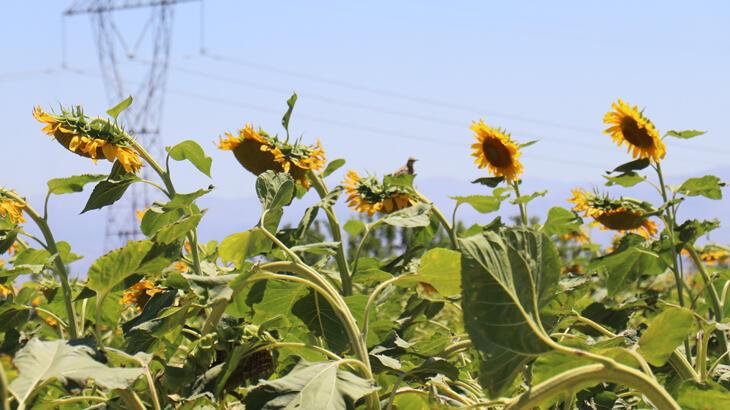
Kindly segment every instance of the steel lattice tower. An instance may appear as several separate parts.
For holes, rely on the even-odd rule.
[[[130,95],[135,99],[132,106],[122,114],[121,122],[125,124],[127,131],[142,143],[154,157],[162,155],[160,129],[171,44],[174,4],[203,0],[150,0],[146,1],[80,0],[75,2],[64,12],[64,16],[89,15],[92,23],[100,68],[110,105],[115,104]],[[105,228],[105,247],[109,249],[141,235],[135,211],[144,209],[151,201],[148,184],[132,184],[124,197],[107,209],[107,222]],[[136,36],[129,38],[129,26],[121,28],[116,23],[117,14],[134,9],[135,17],[142,17],[137,23],[144,21],[140,27],[135,27]],[[148,180],[151,175],[149,167],[142,167],[142,177]],[[136,77],[133,81],[129,74],[133,71]],[[130,59],[140,63],[131,66]]]

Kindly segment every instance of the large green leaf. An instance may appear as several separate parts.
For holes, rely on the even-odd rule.
[[[50,179],[47,183],[49,193],[58,195],[77,192],[81,192],[86,184],[100,181],[106,178],[107,176],[103,174],[84,174],[63,178],[58,178]]]
[[[102,298],[122,281],[136,272],[144,260],[146,255],[152,248],[153,244],[149,241],[130,241],[122,248],[110,252],[96,260],[89,269],[87,276],[88,278],[87,287],[93,290]]]
[[[678,404],[685,410],[713,410],[730,408],[730,392],[718,383],[710,380],[704,384],[701,384],[690,381],[686,381],[681,384],[678,390]]]
[[[392,213],[391,213],[381,219],[380,221],[389,225],[397,227],[410,228],[429,226],[430,220],[431,206],[426,204],[418,204]]]
[[[96,385],[106,389],[124,389],[129,387],[143,372],[141,368],[111,368],[93,359],[93,350],[86,346],[71,346],[62,340],[50,341],[42,341],[38,339],[32,339],[17,353],[13,361],[19,372],[18,376],[9,386],[10,390],[20,403],[25,403],[34,394],[34,390],[44,383],[56,380],[66,384],[69,380],[84,384],[88,379],[93,379]]]
[[[219,249],[219,254],[223,262],[232,262],[236,267],[241,267],[247,258],[256,255],[267,252],[271,249],[272,243],[259,228],[255,228],[248,231],[232,234],[225,238],[221,243]]]
[[[196,228],[203,215],[202,213],[193,213],[193,214],[185,216],[174,222],[160,228],[155,235],[154,240],[157,242],[164,244],[169,244],[174,242],[185,236],[187,233]]]
[[[245,401],[246,409],[256,410],[293,409],[344,410],[354,408],[353,403],[362,397],[376,390],[374,382],[366,380],[339,368],[339,362],[329,361],[312,363],[301,361],[285,376],[279,379],[260,382],[247,396]]]
[[[257,177],[256,184],[256,188],[257,194],[262,205],[265,210],[280,208],[288,205],[292,201],[294,193],[294,183],[292,177],[286,173],[276,173],[270,170],[263,173]]]
[[[398,281],[398,286],[412,286],[419,282],[426,283],[432,286],[443,296],[453,296],[459,294],[461,290],[461,255],[459,252],[442,248],[433,248],[428,251],[421,257],[416,275],[409,275]]]
[[[106,180],[100,181],[94,188],[82,212],[82,214],[90,210],[99,209],[112,204],[119,200],[124,194],[131,184],[142,180],[138,176],[133,173],[129,173],[125,171],[121,164],[117,161],[113,166],[109,176]]]
[[[292,307],[292,313],[306,324],[308,328],[314,335],[323,339],[327,344],[328,348],[336,353],[340,353],[345,351],[349,345],[349,340],[346,332],[342,324],[330,303],[319,294],[311,290],[307,295],[297,300]]]
[[[607,290],[609,295],[614,295],[624,289],[640,275],[648,275],[661,273],[663,269],[660,263],[658,255],[645,248],[643,238],[637,235],[629,235],[624,238],[616,252],[594,260],[589,266],[588,270],[603,272],[607,274]]]
[[[550,235],[555,234],[559,235],[577,231],[580,227],[582,223],[582,219],[573,212],[564,208],[558,207],[552,207],[548,212],[547,220],[543,226],[543,230],[545,233]]]
[[[673,352],[693,331],[693,327],[694,321],[693,314],[689,309],[671,307],[661,313],[653,319],[648,328],[642,335],[638,342],[639,346],[638,350],[646,359],[651,364],[658,367],[663,366],[670,357]]]
[[[551,300],[558,282],[560,266],[554,245],[546,235],[528,228],[516,228],[499,232],[488,232],[459,240],[462,253],[461,265],[463,305],[465,327],[481,358],[480,383],[495,397],[503,393],[529,359],[550,350],[544,339],[547,335],[542,334],[539,309]]]
[[[464,203],[468,204],[478,212],[484,214],[499,210],[503,198],[495,196],[481,195],[471,195],[467,196],[455,196],[451,198],[457,201],[456,207]]]
[[[703,196],[707,198],[717,200],[722,199],[722,193],[721,188],[727,184],[721,181],[717,176],[711,175],[707,175],[699,178],[690,178],[687,180],[679,187],[678,192],[679,192],[688,196]]]
[[[170,147],[166,147],[166,149],[172,159],[178,161],[189,160],[196,168],[210,178],[210,171],[212,162],[212,158],[205,155],[203,148],[196,142],[191,140],[187,140]]]

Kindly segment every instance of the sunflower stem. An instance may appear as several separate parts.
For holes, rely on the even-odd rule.
[[[66,310],[68,318],[68,327],[70,338],[75,339],[79,337],[73,302],[73,294],[69,282],[67,269],[61,258],[56,242],[46,220],[33,208],[32,208],[28,202],[21,198],[11,191],[4,191],[5,194],[20,203],[24,204],[23,210],[34,222],[40,230],[46,242],[46,248],[54,258],[53,263],[53,267],[56,272],[61,285]]]
[[[414,189],[415,195],[423,202],[430,205],[435,215],[442,225],[447,232],[451,243],[452,249],[457,250],[458,248],[458,242],[455,230],[455,226],[452,226],[447,218],[440,210],[435,204],[435,203],[422,194],[418,191]]]
[[[519,188],[519,181],[514,181],[512,185],[515,191],[516,199],[518,202],[522,224],[522,225],[526,226],[528,225],[528,221],[526,204],[520,201],[521,194]]]
[[[337,264],[341,280],[341,288],[343,296],[348,296],[352,294],[352,272],[348,263],[345,253],[341,230],[341,225],[334,211],[331,206],[327,205],[323,207],[327,217],[330,227],[332,237],[338,244],[336,251],[335,259]],[[309,178],[321,199],[324,199],[328,193],[327,187],[322,177],[309,170]]]

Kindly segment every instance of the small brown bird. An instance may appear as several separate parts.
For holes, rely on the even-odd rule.
[[[405,165],[400,168],[391,174],[389,175],[393,176],[397,176],[407,174],[413,175],[415,172],[414,168],[414,164],[417,160],[416,158],[410,157],[409,157]]]

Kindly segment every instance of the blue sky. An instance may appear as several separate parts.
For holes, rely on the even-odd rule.
[[[260,2],[209,0],[205,2],[204,25],[206,55],[200,55],[200,7],[194,3],[177,6],[168,87],[162,126],[165,146],[186,139],[197,139],[213,159],[214,198],[229,201],[253,201],[253,177],[242,171],[230,153],[216,150],[213,143],[224,131],[234,131],[250,121],[276,133],[288,94],[295,89],[301,96],[291,124],[294,132],[309,142],[320,137],[330,159],[346,157],[350,168],[382,174],[400,166],[409,155],[419,157],[419,181],[425,187],[462,187],[461,183],[483,175],[469,159],[470,121],[482,118],[491,125],[506,127],[517,140],[541,139],[524,153],[525,180],[537,186],[560,187],[544,203],[562,203],[568,186],[600,184],[602,172],[630,159],[602,133],[602,115],[618,97],[643,107],[660,130],[698,128],[709,133],[693,141],[668,140],[667,173],[677,178],[719,172],[729,176],[730,126],[726,120],[730,107],[730,3],[723,1],[688,2],[672,1],[553,2],[531,1],[491,2],[382,1],[362,2]],[[31,114],[33,105],[84,104],[88,113],[102,113],[110,105],[102,85],[89,17],[66,17],[67,64],[90,74],[80,75],[61,70],[61,14],[71,1],[23,1],[4,4],[7,18],[0,28],[2,58],[0,62],[0,110],[3,114],[1,184],[31,196],[42,195],[47,178],[108,170],[108,164],[95,165],[64,151],[41,133]],[[188,166],[174,168],[183,192],[211,182]],[[133,42],[145,12],[125,12],[116,21]],[[133,78],[145,65],[138,61],[124,61],[120,67]],[[254,214],[240,223],[242,229],[256,219]],[[97,232],[86,225],[84,239]],[[445,193],[433,188],[435,196],[446,200]],[[63,198],[59,208],[76,200]]]

